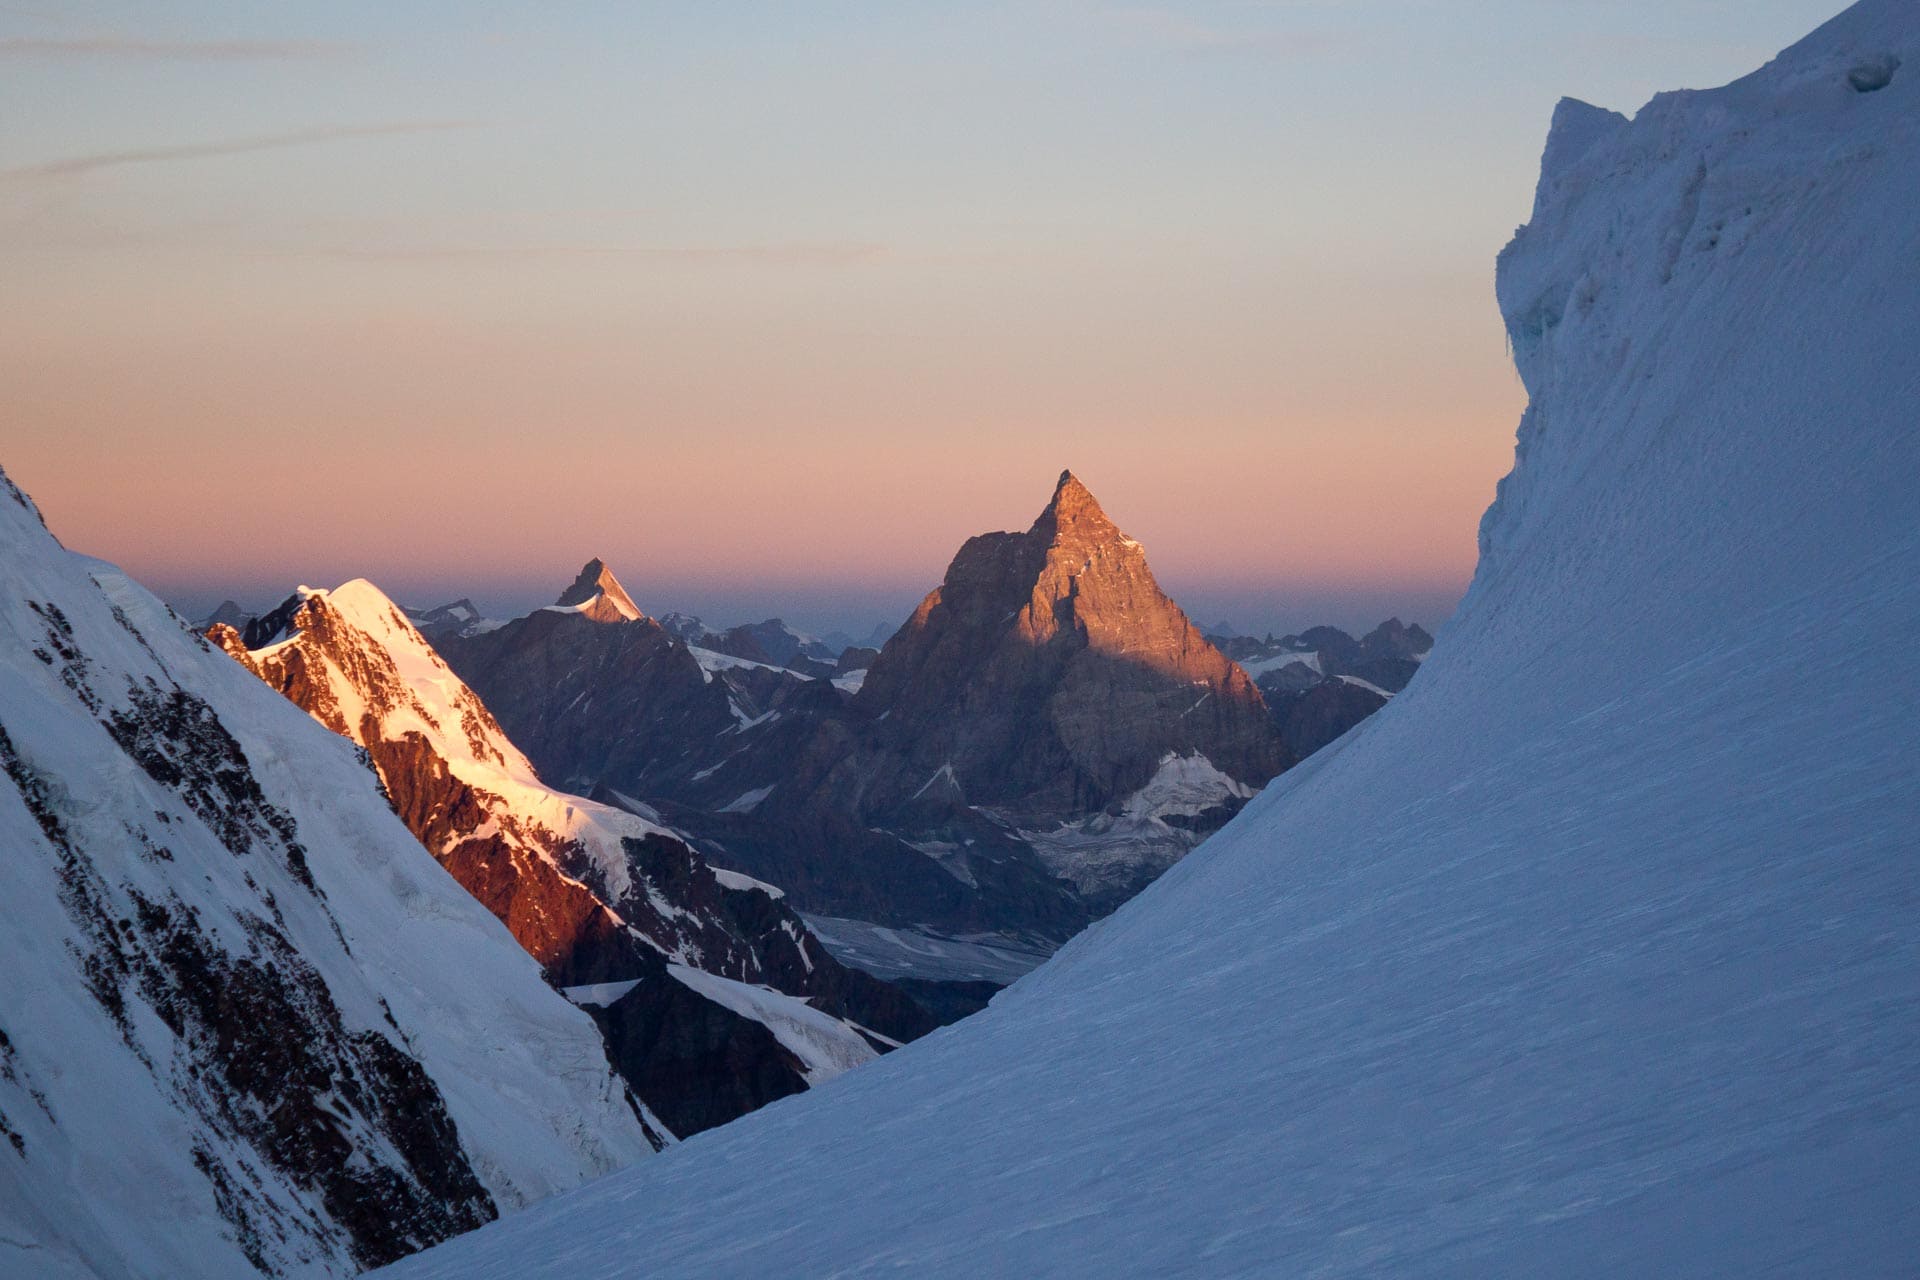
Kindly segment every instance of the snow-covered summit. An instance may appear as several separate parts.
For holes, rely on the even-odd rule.
[[[1909,0],[1867,0],[1756,74],[1719,91],[1663,96],[1625,124],[1562,111],[1592,137],[1561,136],[1536,216],[1501,259],[1499,294],[1532,401],[1471,592],[1413,683],[1361,728],[1289,772],[1153,886],[974,1018],[844,1081],[401,1265],[408,1276],[612,1276],[632,1249],[663,1274],[744,1275],[793,1268],[831,1275],[1903,1276],[1920,1251],[1920,859],[1914,858],[1920,743],[1910,659],[1883,638],[1920,631],[1920,150],[1920,9]]]

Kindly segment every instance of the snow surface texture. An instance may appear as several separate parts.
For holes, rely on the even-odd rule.
[[[953,937],[925,928],[895,928],[866,921],[810,915],[802,916],[810,928],[836,956],[883,979],[924,978],[936,980],[987,981],[1005,986],[1033,970],[1052,953],[1051,945],[1036,941],[1024,946],[999,933]]]
[[[162,604],[110,566],[60,549],[25,498],[0,475],[0,716],[9,768],[0,775],[0,1122],[19,1141],[0,1145],[0,1276],[208,1277],[257,1275],[238,1236],[257,1228],[256,1255],[289,1275],[348,1275],[357,1269],[334,1205],[287,1173],[249,1125],[260,1120],[240,1073],[263,1073],[277,1115],[297,1119],[314,1079],[290,1077],[338,1012],[338,1043],[361,1047],[326,1064],[334,1090],[311,1100],[330,1111],[349,1150],[320,1163],[364,1170],[407,1166],[358,1093],[368,1046],[382,1039],[418,1060],[440,1092],[472,1170],[501,1210],[518,1208],[651,1152],[589,1018],[556,995],[512,937],[429,857],[391,812],[354,750],[185,629]],[[228,1025],[210,1037],[176,984],[204,972],[186,958],[209,951],[225,1008],[252,992],[314,1034],[281,1056],[239,1057],[249,1027]],[[118,741],[108,721],[142,710],[142,702],[199,707],[196,740],[160,735]],[[211,774],[207,748],[232,742],[242,755],[225,771]],[[142,957],[130,975],[111,966],[116,953]]]
[[[1470,594],[1420,679],[1357,732],[1281,778],[1193,856],[978,1015],[834,1084],[693,1140],[669,1154],[399,1265],[404,1277],[613,1277],[640,1255],[653,1275],[1899,1276],[1920,1256],[1920,795],[1913,667],[1898,638],[1920,630],[1920,39],[1913,0],[1870,0],[1732,87],[1659,97],[1632,122],[1565,107],[1539,206],[1500,264],[1500,297],[1531,399],[1515,471],[1486,522],[1486,551]],[[1853,69],[1896,55],[1907,67],[1874,93],[1849,86]]]

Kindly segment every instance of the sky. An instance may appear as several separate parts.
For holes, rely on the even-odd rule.
[[[1551,107],[1565,94],[1632,113],[1657,90],[1714,85],[1749,71],[1837,10],[1837,0],[1248,0],[1188,4],[1028,3],[242,3],[237,0],[0,0],[0,465],[36,498],[66,545],[117,561],[185,611],[366,576],[409,605],[469,596],[496,615],[548,602],[591,555],[611,563],[644,609],[692,611],[721,624],[778,614],[814,631],[900,622],[968,535],[1029,524],[1069,466],[1148,552],[1162,585],[1200,621],[1255,631],[1445,618],[1473,570],[1477,521],[1507,468],[1523,399],[1492,297],[1493,256],[1526,216]]]

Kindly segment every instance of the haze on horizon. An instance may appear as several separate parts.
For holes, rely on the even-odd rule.
[[[1196,620],[1258,630],[1443,618],[1473,569],[1478,517],[1507,469],[1521,403],[1490,293],[1492,256],[1528,213],[1543,122],[1562,91],[1630,112],[1668,83],[1713,84],[1746,70],[1829,14],[1830,0],[1438,4],[1437,0],[788,6],[341,4],[298,11],[194,0],[158,11],[113,0],[0,11],[0,232],[0,459],[71,547],[113,559],[184,608],[366,576],[410,604],[471,595],[491,612],[550,600],[589,555],[605,556],[647,610],[688,609],[723,624],[777,613],[814,630],[900,620],[968,535],[1030,522],[1063,465],[1081,474]]]

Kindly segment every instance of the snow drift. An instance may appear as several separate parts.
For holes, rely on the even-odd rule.
[[[1221,834],[978,1016],[840,1081],[400,1265],[404,1277],[615,1276],[641,1256],[654,1274],[1910,1275],[1920,1241],[1920,788],[1912,647],[1920,618],[1920,11],[1908,0],[1865,0],[1754,75],[1716,91],[1660,95],[1632,120],[1569,102],[1556,114],[1533,218],[1500,259],[1499,300],[1531,398],[1512,471],[1484,524],[1482,564],[1465,605],[1412,686],[1362,728],[1277,781]]]

